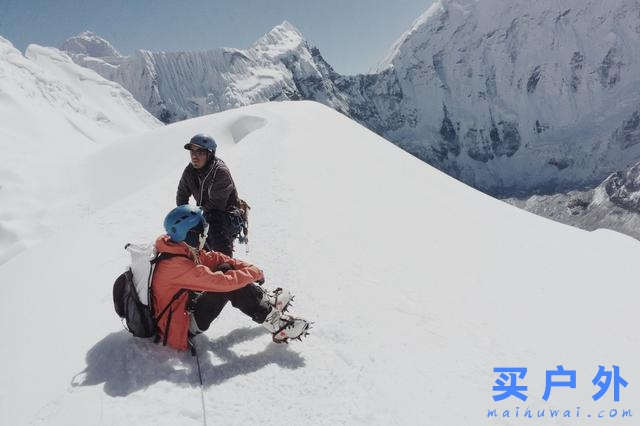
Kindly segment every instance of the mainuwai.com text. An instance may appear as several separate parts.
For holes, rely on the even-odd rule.
[[[610,408],[604,409],[602,408],[589,410],[578,407],[571,409],[545,408],[532,408],[516,406],[510,409],[500,408],[489,408],[486,413],[487,418],[502,419],[514,419],[512,418],[527,419],[555,418],[592,419],[632,418],[632,413],[631,409],[625,408]]]

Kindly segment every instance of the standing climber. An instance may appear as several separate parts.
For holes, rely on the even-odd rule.
[[[238,194],[230,172],[226,165],[220,158],[216,157],[217,144],[211,136],[204,134],[197,134],[183,147],[190,151],[190,162],[184,170],[177,189],[176,202],[177,206],[188,204],[190,195],[194,197],[196,204],[203,209],[206,221],[211,225],[207,241],[207,245],[210,250],[217,251],[229,256],[233,255],[233,243],[235,238],[241,236],[241,232],[247,233],[247,215],[248,205],[238,198]]]

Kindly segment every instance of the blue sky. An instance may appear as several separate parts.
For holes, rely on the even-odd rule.
[[[60,1],[42,0],[0,0],[0,34],[22,51],[31,43],[57,47],[67,38],[86,30],[91,30],[107,39],[125,55],[139,48],[153,50],[202,50],[218,47],[245,48],[266,32],[286,19],[297,27],[307,39],[319,47],[326,60],[340,73],[351,74],[366,71],[382,59],[394,42],[432,2],[431,0],[245,0],[210,1],[198,0],[171,1],[129,0],[64,0]]]

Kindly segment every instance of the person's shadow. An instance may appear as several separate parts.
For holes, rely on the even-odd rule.
[[[148,339],[138,339],[131,336],[126,330],[107,335],[87,352],[86,359],[87,367],[72,378],[71,385],[75,387],[96,385],[104,382],[104,392],[111,396],[126,396],[160,381],[168,381],[179,384],[188,384],[199,387],[199,380],[195,357],[188,352],[184,353],[153,343]],[[304,358],[284,344],[269,343],[263,351],[248,355],[238,355],[233,352],[232,346],[258,337],[266,338],[269,334],[260,327],[248,327],[235,330],[224,336],[211,341],[204,333],[195,339],[202,374],[203,382],[206,387],[219,384],[236,376],[249,374],[271,364],[276,364],[285,369],[296,369],[305,366]],[[212,354],[221,362],[212,364]]]

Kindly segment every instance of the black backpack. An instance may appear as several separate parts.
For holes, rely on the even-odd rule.
[[[211,227],[209,232],[218,234],[226,239],[232,241],[237,238],[239,243],[244,244],[248,244],[248,214],[250,207],[244,200],[238,199],[238,205],[229,211],[212,210],[206,213],[206,219]]]
[[[157,324],[160,319],[169,308],[187,289],[181,289],[175,294],[167,305],[159,314],[157,318],[153,315],[154,310],[151,286],[155,265],[161,260],[176,256],[188,256],[165,253],[157,254],[152,246],[143,246],[127,244],[124,248],[132,254],[132,265],[143,263],[148,263],[148,272],[140,272],[140,268],[129,267],[125,272],[118,276],[113,285],[113,295],[114,307],[117,314],[126,324],[126,329],[136,337],[145,338],[157,336]],[[143,276],[137,277],[139,281],[146,279],[146,303],[142,303],[139,291],[144,290],[136,287],[133,269],[138,270],[138,274]]]
[[[156,321],[153,315],[152,306],[145,305],[141,302],[133,282],[133,276],[130,268],[116,279],[113,286],[113,297],[115,310],[118,316],[124,320],[127,328],[134,336],[143,338],[152,337],[156,334]]]

